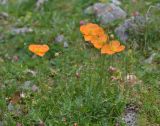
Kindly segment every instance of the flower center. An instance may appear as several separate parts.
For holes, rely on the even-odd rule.
[[[114,51],[115,51],[115,47],[111,46],[111,50]]]

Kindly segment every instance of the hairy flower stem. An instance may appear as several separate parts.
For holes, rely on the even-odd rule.
[[[92,88],[91,90],[92,86],[92,58],[90,58],[89,65],[90,66],[89,73],[89,89],[91,92]],[[90,57],[91,57],[91,56],[90,55]]]
[[[127,77],[129,70],[128,56],[128,54],[124,54],[126,55],[125,58],[126,56],[125,61],[125,78],[124,82],[125,80],[124,85],[124,95],[125,101],[127,99],[129,91],[128,84],[129,86],[128,82]]]
[[[113,60],[114,58],[112,54],[111,56],[111,60],[110,63],[111,61],[111,66],[113,66]]]
[[[99,79],[99,87],[103,87],[104,81],[104,74],[106,73],[105,68],[106,68],[105,65],[105,57],[106,59],[105,55],[100,55],[100,66]]]
[[[108,68],[111,66],[113,66],[113,55],[112,55],[110,56],[109,57],[109,61]],[[110,72],[106,75],[109,75],[107,76],[109,84],[111,83],[111,73]]]
[[[104,79],[104,83],[106,86],[107,80],[109,80],[107,70],[108,62],[106,65],[106,61],[109,61],[107,59],[109,58],[105,55],[105,61],[104,62],[105,66],[104,64],[105,68],[104,67],[105,71],[103,72],[105,72]],[[109,63],[110,63],[111,62],[109,62]],[[106,75],[106,73],[107,73],[107,74]]]

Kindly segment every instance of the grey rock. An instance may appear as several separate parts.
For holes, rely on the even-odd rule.
[[[5,5],[3,4],[7,4],[8,0],[0,0],[0,4]]]
[[[0,15],[0,19],[7,19],[9,16],[9,14],[5,12],[1,12]]]
[[[39,8],[46,2],[48,1],[46,0],[37,0],[36,5],[37,10]]]
[[[33,32],[33,29],[25,27],[21,28],[13,28],[11,31],[12,33],[17,34],[22,34],[29,33]]]
[[[116,5],[121,5],[121,2],[118,0],[112,0],[112,3]]]
[[[105,24],[104,25],[112,22],[119,19],[123,19],[126,18],[127,13],[118,6],[114,5],[116,4],[110,3],[105,4],[103,3],[96,3],[92,6],[88,7],[85,11],[85,13],[92,14],[92,13],[95,14],[96,18],[98,18],[101,24]]]
[[[25,81],[23,85],[22,84],[22,89],[28,90],[31,89],[31,81]]]
[[[55,38],[55,42],[58,43],[62,43],[64,40],[64,35],[59,35]]]
[[[94,14],[94,11],[93,6],[90,6],[84,10],[84,14],[90,14],[88,15],[93,14]]]
[[[7,106],[9,111],[13,111],[14,109],[14,107],[11,102],[10,104],[9,102],[8,106]]]
[[[117,36],[118,36],[120,40],[125,42],[126,40],[127,42],[128,36],[129,38],[128,31],[129,27],[131,27],[131,25],[133,22],[133,20],[132,19],[129,19],[125,20],[123,24],[122,24],[118,27],[115,29],[115,32]]]
[[[126,40],[127,42],[128,36],[129,36],[127,31],[125,27],[125,24],[115,29],[115,32],[117,36],[118,36],[120,40],[125,42]]]
[[[65,41],[64,44],[64,48],[68,48],[69,46],[67,41]]]
[[[136,113],[132,112],[129,112],[125,115],[124,120],[127,126],[136,126]]]
[[[133,105],[128,105],[130,106],[126,106],[125,111],[125,113],[122,119],[123,119],[126,125],[127,126],[137,126],[137,110],[138,108],[137,107]]]
[[[149,64],[153,63],[153,61],[156,55],[156,53],[153,53],[150,57],[145,60],[144,63]]]
[[[0,122],[0,126],[3,126],[3,122],[1,120]]]
[[[26,74],[30,74],[34,77],[36,77],[37,73],[36,71],[29,69],[27,69],[23,72]]]
[[[93,6],[93,7],[95,11],[96,17],[100,20],[101,24],[109,24],[107,23],[112,22],[118,19],[122,19],[126,17],[126,13],[119,7],[113,4],[104,4],[98,3]]]
[[[129,32],[140,33],[144,28],[146,21],[144,17],[140,16],[137,16],[133,17],[129,18],[131,19],[127,19],[123,22],[125,23],[120,24],[115,30],[115,34],[119,37],[120,40],[126,42],[128,40],[129,36]]]

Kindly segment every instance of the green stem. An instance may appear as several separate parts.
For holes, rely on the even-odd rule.
[[[100,55],[100,65],[99,78],[99,84],[98,86],[99,88],[104,86],[101,85],[103,85],[104,73],[106,72],[105,69],[105,56],[104,55]]]
[[[128,72],[128,65],[129,65],[127,60],[128,56],[128,54],[125,59],[125,79],[124,88],[124,92],[125,98],[127,98],[126,95],[127,97],[128,87],[128,82],[127,78]]]
[[[113,66],[113,55],[111,55],[111,66]]]

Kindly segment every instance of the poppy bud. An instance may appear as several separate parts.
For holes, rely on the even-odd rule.
[[[136,0],[132,0],[133,3],[136,3],[138,1]]]
[[[81,25],[84,25],[85,23],[86,22],[82,20],[78,23]]]
[[[76,77],[79,78],[80,78],[80,73],[78,72],[76,72]]]
[[[114,125],[116,126],[120,126],[120,124],[118,122]]]
[[[58,51],[56,54],[55,52],[55,57],[58,57],[59,55]]]
[[[22,124],[18,123],[17,122],[16,126],[22,126]]]
[[[38,126],[45,126],[44,122],[40,121],[40,122]]]
[[[22,92],[21,91],[20,96],[21,98],[25,98],[25,94]]]
[[[139,12],[137,11],[136,11],[132,13],[132,16],[137,17],[135,16],[139,16]]]
[[[111,34],[110,37],[112,39],[114,39],[115,38],[113,34]]]
[[[15,56],[13,56],[12,60],[16,62],[20,59],[19,58],[16,54]]]
[[[138,81],[137,77],[133,74],[128,74],[125,79],[126,79],[127,82],[134,85],[134,83],[135,85]]]
[[[111,76],[111,80],[113,81],[117,81],[119,79],[114,76]]]
[[[64,122],[68,121],[67,120],[65,116],[62,120]]]
[[[73,126],[78,126],[77,122],[76,124],[75,122]]]
[[[108,70],[110,73],[115,73],[117,70],[115,67],[111,66],[110,66]]]

